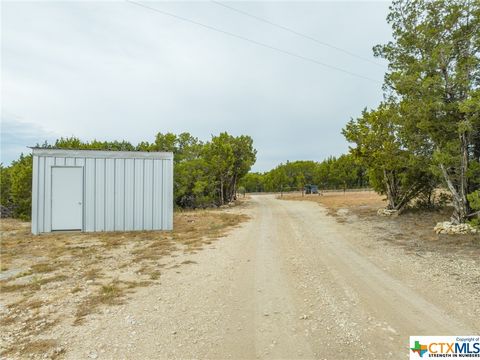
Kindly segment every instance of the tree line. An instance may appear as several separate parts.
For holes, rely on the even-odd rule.
[[[393,40],[387,44],[374,46],[374,55],[388,60],[388,69],[384,81],[384,100],[376,109],[364,110],[359,118],[350,120],[342,132],[352,145],[350,154],[367,169],[371,185],[379,192],[387,196],[388,208],[402,211],[412,200],[422,196],[427,197],[439,186],[446,188],[451,195],[453,206],[452,222],[457,224],[472,220],[478,221],[480,206],[480,2],[463,0],[415,1],[395,0],[391,6],[387,20],[393,28]]]
[[[54,144],[43,143],[40,147],[44,148],[133,151],[168,151],[174,153],[174,199],[176,206],[184,208],[191,208],[219,206],[234,200],[239,182],[249,171],[256,160],[256,151],[253,146],[253,141],[251,137],[243,135],[236,137],[224,132],[204,142],[188,133],[175,134],[171,133],[157,133],[154,142],[143,141],[136,145],[123,141],[97,141],[85,142],[75,137],[57,139]],[[11,211],[13,216],[26,219],[30,219],[31,207],[32,155],[22,156],[7,167],[0,165],[0,204]]]
[[[281,164],[269,171],[262,173],[250,173],[245,176],[240,183],[243,189],[248,192],[265,192],[298,191],[303,189],[305,185],[310,184],[316,185],[321,189],[336,189],[359,188],[368,187],[369,183],[365,167],[357,163],[352,155],[349,154],[338,157],[330,157],[321,162],[309,161],[300,161],[288,162]]]

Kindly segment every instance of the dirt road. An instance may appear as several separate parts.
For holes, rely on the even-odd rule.
[[[458,290],[437,282],[429,272],[422,273],[414,257],[407,257],[398,249],[382,249],[360,233],[348,229],[326,215],[326,211],[315,203],[277,200],[272,196],[254,196],[247,208],[242,210],[250,215],[251,219],[231,234],[195,255],[182,255],[190,264],[161,273],[161,285],[141,289],[123,306],[106,308],[104,313],[92,316],[84,326],[59,329],[58,338],[65,339],[66,358],[244,358],[395,359],[408,358],[408,335],[467,335],[480,332],[480,325],[474,320],[480,310],[478,298],[466,308],[453,294]]]

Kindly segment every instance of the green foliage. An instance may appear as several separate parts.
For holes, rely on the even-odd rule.
[[[3,164],[0,164],[0,204],[4,206],[9,207],[11,206],[12,199],[11,198],[11,168],[9,167],[4,167]]]
[[[244,188],[246,192],[264,192],[265,190],[265,178],[263,174],[256,172],[252,172],[254,173],[249,173],[244,176],[240,181],[241,186]]]
[[[209,173],[213,175],[218,192],[219,203],[223,204],[234,199],[236,195],[237,186],[240,179],[247,174],[251,167],[256,162],[256,151],[253,147],[253,140],[248,136],[244,136],[234,137],[224,132],[217,136],[213,136],[210,142],[206,144],[203,153],[205,159],[209,167]]]
[[[174,153],[174,201],[177,206],[194,208],[218,205],[231,201],[235,198],[239,180],[247,174],[256,159],[256,151],[253,147],[253,140],[247,136],[241,136],[235,137],[225,133],[212,137],[210,142],[203,143],[188,133],[175,134],[169,133],[163,134],[158,132],[153,143],[142,141],[137,146],[125,141],[97,141],[85,142],[75,137],[61,138],[55,141],[54,146],[44,142],[40,147],[49,148],[96,150],[140,151],[170,151]],[[12,209],[15,216],[26,219],[30,218],[31,208],[32,156],[21,156],[19,160],[15,161],[8,167],[0,166],[0,200],[2,205]]]
[[[350,151],[355,160],[366,168],[370,183],[376,191],[387,196],[389,209],[402,210],[415,198],[422,194],[429,199],[436,182],[435,176],[429,170],[430,158],[405,147],[405,140],[401,136],[398,126],[401,116],[394,104],[382,104],[378,109],[370,111],[364,110],[361,117],[348,123],[342,133],[349,142],[356,144]]]
[[[6,198],[8,199],[7,206],[11,206],[15,216],[25,220],[29,219],[31,215],[31,197],[32,175],[32,155],[25,156],[22,154],[18,160],[14,161],[8,169],[10,185],[9,194],[5,194]],[[3,200],[3,194],[2,197],[2,205],[4,205]],[[2,186],[2,192],[3,190],[3,184]]]
[[[54,145],[50,145],[47,143],[42,144],[41,147],[46,148],[69,149],[94,150],[101,150],[124,151],[131,151],[138,150],[131,143],[124,141],[102,141],[94,140],[90,142],[84,142],[74,136],[69,138],[61,138],[56,140]]]
[[[480,155],[480,2],[459,0],[418,1],[395,0],[391,6],[387,21],[391,24],[393,32],[393,41],[374,47],[375,54],[389,60],[389,70],[385,77],[386,96],[398,109],[400,115],[395,122],[403,145],[411,153],[430,158],[436,174],[441,176],[442,180],[452,194],[454,209],[452,220],[457,223],[465,222],[469,218],[471,204],[467,195],[479,189],[478,176],[472,173],[472,163],[479,163]]]
[[[244,187],[247,192],[272,192],[302,190],[305,185],[310,184],[314,184],[318,186],[322,189],[334,189],[357,188],[369,186],[365,174],[365,168],[355,162],[351,155],[343,155],[338,158],[331,157],[322,162],[304,161],[287,162],[279,165],[275,168],[265,173],[250,173],[245,176],[240,183]]]
[[[472,217],[470,221],[470,223],[474,226],[480,227],[480,190],[478,190],[468,195],[468,200],[470,201],[470,205],[472,209],[476,211],[476,216]]]

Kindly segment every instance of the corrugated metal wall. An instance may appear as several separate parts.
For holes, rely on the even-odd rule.
[[[33,149],[32,209],[32,233],[51,232],[51,166],[78,166],[84,169],[83,206],[83,231],[91,232],[96,231],[164,230],[171,230],[173,226],[173,155],[169,153],[140,153],[134,152],[128,153],[128,157],[122,158],[119,152],[100,152],[78,151],[72,150],[72,156],[64,156],[68,151],[59,149],[59,155],[52,150]],[[159,154],[159,158],[154,158],[155,154]]]

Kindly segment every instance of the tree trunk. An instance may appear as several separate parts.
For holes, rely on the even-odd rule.
[[[220,197],[221,201],[220,204],[223,205],[224,205],[224,182],[222,178],[220,181]]]
[[[462,157],[461,158],[461,165],[460,188],[460,194],[462,201],[462,208],[464,212],[464,217],[462,217],[461,222],[462,224],[468,220],[468,216],[470,212],[469,201],[468,203],[467,194],[469,193],[468,178],[467,174],[469,163],[469,154],[468,150],[469,142],[468,136],[466,132],[462,132],[460,135]]]
[[[456,190],[456,189],[448,174],[448,173],[443,164],[440,164],[440,168],[442,172],[443,176],[448,188],[452,195],[453,201],[454,211],[451,218],[452,223],[457,224],[465,223],[466,219],[467,221],[468,210],[466,197],[462,198],[462,194]]]
[[[394,185],[392,181],[390,181],[389,177],[386,170],[384,170],[384,179],[386,188],[386,192],[388,204],[387,205],[387,209],[391,210],[395,209],[396,204],[395,203],[395,189],[393,189]]]
[[[230,193],[229,202],[231,202],[235,200],[236,200],[237,191],[236,186],[236,182],[235,180],[232,184],[232,188]]]

